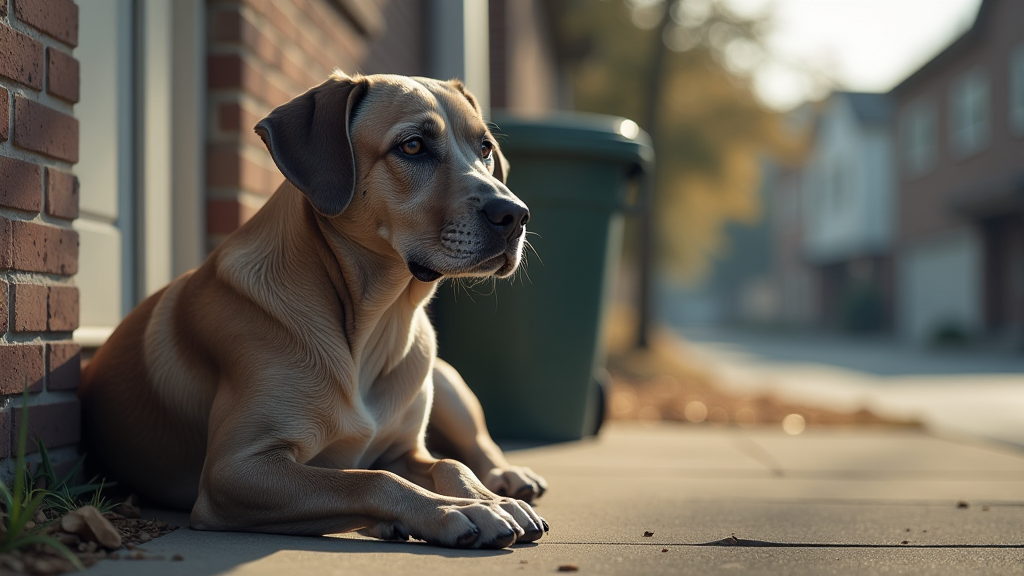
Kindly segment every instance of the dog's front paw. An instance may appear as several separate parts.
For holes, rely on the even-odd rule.
[[[527,504],[504,498],[496,500],[468,501],[464,504],[438,506],[431,518],[415,523],[418,529],[413,531],[413,536],[435,545],[458,548],[485,548],[498,549],[507,547],[517,542],[528,542],[536,540],[546,531],[547,524],[534,513]]]
[[[492,492],[500,496],[509,496],[529,503],[543,495],[547,489],[547,482],[540,476],[527,467],[515,466],[510,466],[503,468],[493,468],[481,479],[484,485]]]

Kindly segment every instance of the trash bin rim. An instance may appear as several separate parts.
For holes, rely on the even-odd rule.
[[[654,154],[649,135],[630,120],[622,117],[590,113],[561,111],[549,112],[539,115],[528,115],[505,110],[493,111],[491,122],[497,126],[496,135],[503,150],[513,153],[552,153],[569,156],[596,157],[607,160],[615,160],[644,167],[653,161]]]

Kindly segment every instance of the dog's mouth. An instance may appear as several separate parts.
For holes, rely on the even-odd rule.
[[[419,281],[428,283],[435,281],[441,277],[441,273],[415,262],[411,261],[407,263],[408,268],[414,277]]]

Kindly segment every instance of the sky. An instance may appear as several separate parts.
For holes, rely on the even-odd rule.
[[[773,23],[766,39],[770,57],[754,71],[755,88],[759,97],[770,107],[782,110],[791,108],[807,100],[816,100],[826,95],[829,86],[850,91],[883,92],[890,89],[935,55],[971,26],[982,0],[724,0],[738,14],[771,13]]]

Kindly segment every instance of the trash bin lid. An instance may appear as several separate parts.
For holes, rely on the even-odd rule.
[[[560,111],[537,116],[526,116],[507,111],[495,111],[490,121],[498,127],[493,132],[498,140],[502,150],[512,154],[575,157],[634,165],[648,172],[654,160],[654,152],[649,136],[633,121],[625,118],[598,114]]]

